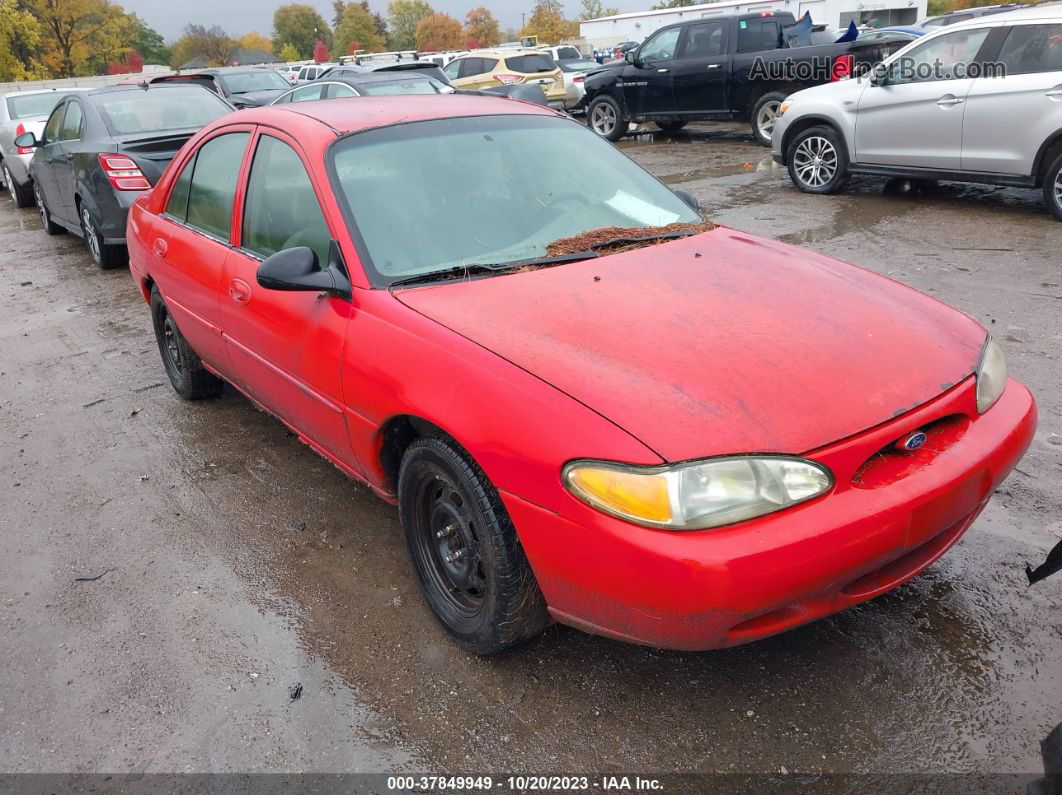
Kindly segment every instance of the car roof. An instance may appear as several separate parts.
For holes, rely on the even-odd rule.
[[[92,90],[84,87],[55,87],[51,88],[37,89],[21,91],[0,92],[0,96],[9,97],[14,97],[49,93],[68,92],[79,92],[83,93]]]
[[[978,16],[940,29],[952,31],[959,29],[987,26],[1004,26],[1019,21],[1027,21],[1040,20],[1053,21],[1062,20],[1062,3],[1052,3],[1035,6],[1025,7],[1018,7],[1013,10]]]
[[[506,115],[536,115],[562,117],[560,113],[538,105],[497,96],[473,94],[362,97],[354,101],[322,100],[245,109],[227,119],[238,119],[240,123],[256,123],[271,124],[287,128],[292,121],[291,116],[303,116],[325,125],[338,134],[361,131],[401,123],[473,116]]]
[[[173,81],[171,82],[143,82],[135,84],[123,84],[98,88],[89,91],[88,95],[92,96],[111,93],[122,92],[145,91],[171,90],[175,88],[180,88],[187,87],[192,84],[187,81]]]
[[[528,48],[482,48],[458,55],[455,59],[471,56],[477,57],[484,55],[489,55],[503,57],[531,55],[548,55],[548,53],[543,53],[540,49]]]

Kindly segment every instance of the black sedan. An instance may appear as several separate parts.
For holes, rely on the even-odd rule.
[[[291,88],[290,84],[273,69],[260,67],[231,67],[205,69],[152,78],[151,84],[182,83],[197,83],[213,91],[223,97],[238,109],[268,105],[278,96]]]
[[[36,148],[29,167],[35,198],[47,234],[54,235],[68,230],[83,237],[96,264],[105,269],[126,264],[125,236],[127,211],[139,194],[153,186],[181,146],[203,126],[233,110],[232,106],[213,93],[196,85],[119,86],[70,95],[58,104],[49,117],[40,140],[30,131],[15,139],[18,146]]]

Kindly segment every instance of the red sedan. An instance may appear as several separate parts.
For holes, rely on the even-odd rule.
[[[805,250],[703,222],[689,196],[676,194],[582,125],[547,109],[502,98],[453,95],[323,101],[242,111],[207,126],[184,147],[155,188],[137,200],[129,218],[130,271],[150,306],[164,366],[177,393],[192,400],[217,395],[224,379],[291,427],[305,443],[396,504],[418,584],[443,626],[460,642],[482,654],[499,651],[539,632],[552,619],[596,633],[654,646],[704,650],[763,638],[881,594],[917,574],[957,541],[1028,447],[1037,421],[1034,400],[1023,385],[1008,378],[1001,351],[977,322],[923,294],[873,273]]]

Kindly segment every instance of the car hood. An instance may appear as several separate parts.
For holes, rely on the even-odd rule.
[[[917,291],[874,273],[815,253],[719,227],[703,235],[593,260],[495,277],[398,290],[394,296],[409,307],[509,360],[619,425],[669,461],[745,452],[803,453],[882,423],[939,395],[974,372],[987,334],[976,321]]]
[[[284,89],[271,89],[248,92],[232,95],[229,99],[234,104],[246,107],[255,107],[267,104],[277,97],[290,89],[286,88]]]

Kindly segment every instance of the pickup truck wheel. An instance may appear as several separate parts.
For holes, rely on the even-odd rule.
[[[1060,153],[1046,169],[1043,181],[1044,202],[1056,219],[1062,221],[1062,153]]]
[[[656,124],[660,130],[666,133],[671,133],[676,132],[684,128],[689,123],[686,121],[671,121],[667,122],[656,122]]]
[[[610,141],[616,142],[626,134],[629,125],[624,120],[618,103],[612,97],[604,96],[597,98],[590,104],[587,115],[588,124],[594,132]]]
[[[786,160],[791,181],[803,192],[822,194],[835,193],[843,188],[848,178],[848,159],[838,134],[830,127],[818,126],[799,132],[789,144]]]
[[[453,441],[439,436],[416,439],[403,454],[398,480],[398,507],[408,552],[422,593],[443,627],[462,645],[483,655],[499,652],[538,634],[549,622],[544,601],[510,519],[494,487],[473,460]]]
[[[34,202],[34,198],[32,184],[19,185],[11,173],[6,163],[2,164],[3,180],[17,208],[26,208],[32,206]]]
[[[167,375],[175,391],[182,397],[189,400],[195,400],[218,396],[222,390],[223,382],[204,367],[200,359],[183,337],[160,294],[157,287],[153,285],[150,298],[150,305],[154,330],[160,353]]]
[[[781,92],[768,92],[759,98],[755,104],[751,113],[753,134],[760,143],[766,146],[771,146],[774,127],[782,104],[787,95]]]
[[[66,231],[64,227],[52,221],[50,213],[38,184],[35,181],[33,189],[35,201],[41,218],[43,227],[46,234],[53,236],[58,235]]]

